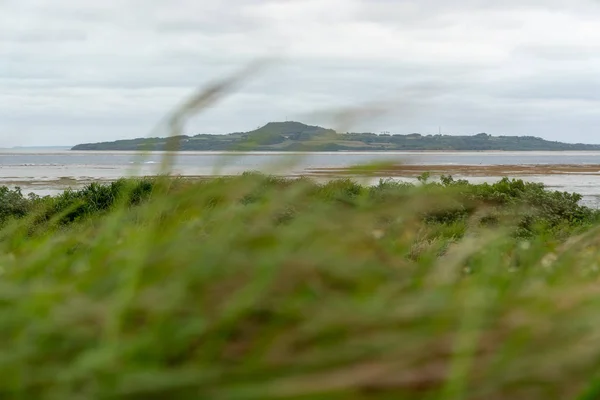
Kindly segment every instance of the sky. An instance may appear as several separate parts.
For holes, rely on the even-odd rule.
[[[484,132],[494,135],[528,135],[569,142],[600,143],[600,1],[586,0],[216,0],[107,0],[92,2],[77,0],[0,0],[0,147],[50,145],[63,145],[167,134],[158,124],[189,96],[231,76],[257,60],[269,59],[262,69],[244,77],[240,84],[190,120],[183,130],[188,134],[249,131],[270,121],[295,120],[346,131],[414,133],[474,134]]]

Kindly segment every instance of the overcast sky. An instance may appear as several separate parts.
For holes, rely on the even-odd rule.
[[[484,132],[496,135],[533,135],[555,140],[600,143],[600,3],[592,0],[121,0],[87,1],[76,0],[0,0],[0,147],[20,145],[61,145],[146,136],[164,115],[191,93],[240,69],[257,58],[276,55],[277,61],[244,82],[238,89],[196,117],[186,128],[186,134],[248,131],[267,122],[290,119],[336,127],[336,120],[329,117],[329,110],[361,109],[384,102],[388,114],[376,118],[362,113],[350,130],[401,133],[432,133],[469,134]]]

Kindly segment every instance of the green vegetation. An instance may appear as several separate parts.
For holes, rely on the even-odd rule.
[[[600,212],[578,205],[579,195],[547,191],[540,185],[506,178],[494,184],[473,185],[447,177],[433,183],[423,174],[419,186],[385,181],[369,188],[347,179],[320,185],[307,179],[287,180],[249,173],[239,177],[194,181],[164,178],[119,181],[109,185],[94,185],[54,197],[25,196],[18,190],[0,189],[0,377],[0,397],[31,399],[284,399],[468,399],[597,398],[600,390],[597,378],[600,297],[598,293]]]
[[[216,135],[202,134],[194,136],[179,135],[173,138],[148,138],[76,145],[72,150],[158,150],[175,149],[187,151],[228,151],[245,150],[268,151],[376,151],[409,150],[470,150],[481,151],[490,150],[519,151],[600,150],[600,145],[562,143],[529,136],[493,136],[483,133],[472,136],[428,135],[413,134],[407,135],[398,135],[366,133],[347,133],[339,134],[332,130],[314,126],[310,126],[297,122],[271,122],[259,129],[244,133],[235,133],[224,135]]]

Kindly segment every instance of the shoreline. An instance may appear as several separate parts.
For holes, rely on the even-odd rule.
[[[239,151],[225,150],[179,150],[175,151],[163,150],[152,150],[148,151],[140,150],[74,150],[67,148],[39,148],[33,147],[29,148],[12,149],[0,148],[0,155],[53,154],[119,154],[140,155],[161,154],[184,155],[232,155],[241,156],[245,155],[249,156],[256,155],[299,155],[322,154],[350,154],[355,155],[366,154],[429,154],[491,154],[495,153],[502,154],[508,154],[513,153],[519,155],[529,153],[564,154],[566,153],[577,154],[600,154],[600,150],[569,150],[565,149],[561,150],[432,150],[403,150],[399,149],[395,150],[348,150],[326,151],[260,150]]]
[[[301,176],[319,178],[346,178],[351,176],[362,177],[366,176],[381,177],[402,177],[413,178],[427,172],[434,176],[445,175],[454,175],[468,177],[528,176],[553,175],[581,175],[600,176],[600,164],[520,164],[486,165],[451,164],[399,164],[370,167],[330,167],[308,168],[301,171],[273,174],[282,177],[296,178]],[[85,185],[93,182],[108,183],[118,180],[123,177],[116,177],[64,176],[57,178],[27,178],[17,177],[0,179],[0,185],[21,186],[56,186]],[[210,174],[171,174],[173,178],[190,179],[208,179],[220,177],[236,176],[238,174],[224,174],[220,175]],[[152,177],[157,175],[149,174],[136,176],[122,176],[126,178]],[[269,171],[264,173],[270,175]]]
[[[307,170],[311,176],[378,176],[401,177],[415,177],[428,172],[434,175],[484,176],[502,176],[506,175],[513,176],[558,175],[600,175],[600,164],[528,164],[506,165],[438,165],[404,164],[369,168],[354,167],[334,168],[312,168]]]
[[[548,189],[580,194],[583,198],[582,203],[594,208],[600,208],[600,164],[576,165],[563,164],[561,165],[491,165],[484,166],[462,165],[399,165],[377,169],[365,170],[354,168],[330,168],[308,169],[297,173],[271,174],[282,178],[296,179],[306,177],[318,183],[325,183],[330,180],[347,178],[355,179],[362,184],[375,185],[382,179],[391,179],[408,182],[417,182],[417,178],[425,172],[429,172],[434,181],[442,175],[451,175],[457,179],[465,179],[472,183],[495,182],[505,177],[522,179],[529,182],[542,183]],[[0,186],[6,186],[10,188],[20,187],[22,193],[40,196],[56,196],[67,190],[79,190],[92,183],[109,184],[121,178],[153,178],[155,174],[114,177],[98,177],[84,176],[80,177],[40,178],[29,177],[25,178],[7,178],[0,180]],[[194,181],[239,176],[239,174],[207,175],[191,175],[171,174],[173,178]]]

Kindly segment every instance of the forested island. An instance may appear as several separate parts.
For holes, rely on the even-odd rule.
[[[405,134],[343,133],[317,126],[312,126],[297,122],[287,122],[271,122],[253,131],[227,134],[201,134],[193,136],[184,135],[170,138],[143,138],[76,145],[70,150],[109,151],[129,151],[144,150],[151,151],[170,150],[193,151],[375,151],[494,151],[600,151],[600,144],[573,144],[547,140],[531,136],[494,136],[484,133],[469,136]]]

